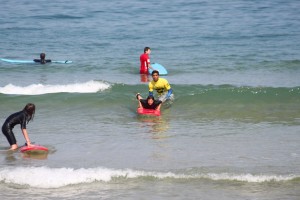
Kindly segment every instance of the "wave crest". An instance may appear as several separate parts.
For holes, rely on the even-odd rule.
[[[111,87],[111,85],[107,83],[98,81],[92,81],[94,80],[83,83],[77,83],[61,85],[49,85],[37,84],[33,84],[26,86],[18,86],[11,84],[9,84],[3,87],[0,87],[0,93],[6,94],[27,95],[39,95],[51,93],[96,93],[96,92],[105,90]]]
[[[97,167],[99,168],[91,168],[87,169],[83,168],[78,169],[68,168],[31,167],[19,167],[17,168],[8,168],[0,169],[0,182],[3,182],[7,184],[16,184],[39,188],[57,188],[70,185],[91,183],[97,181],[108,182],[113,179],[120,178],[124,179],[145,178],[149,177],[159,179],[208,179],[214,181],[237,181],[254,183],[271,182],[276,182],[289,181],[300,178],[299,176],[293,175],[266,175],[240,174],[218,173],[201,173],[189,174],[189,175],[181,173],[179,174],[171,172],[151,172],[126,169],[121,170]],[[28,170],[31,174],[28,180]],[[42,179],[39,177],[45,177]]]

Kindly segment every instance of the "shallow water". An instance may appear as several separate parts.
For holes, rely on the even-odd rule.
[[[28,60],[38,57],[41,52],[46,52],[48,58],[54,60],[72,60],[73,64],[17,64],[0,62],[0,118],[3,122],[11,113],[21,110],[27,102],[34,102],[37,108],[34,120],[27,125],[30,139],[49,148],[49,154],[45,157],[27,157],[18,152],[7,152],[8,144],[4,136],[0,140],[0,191],[4,199],[20,199],[26,197],[33,199],[218,199],[299,199],[300,155],[299,147],[300,103],[299,17],[298,12],[300,5],[298,1],[230,1],[226,2],[212,1],[187,1],[176,0],[168,3],[159,1],[143,2],[133,0],[124,2],[115,0],[108,2],[39,1],[39,5],[31,1],[15,1],[3,2],[0,11],[0,24],[1,58]],[[140,92],[144,98],[148,94],[147,82],[152,78],[139,76],[139,56],[146,45],[152,47],[151,61],[164,65],[170,73],[165,77],[173,88],[175,99],[172,105],[163,105],[161,117],[143,117],[137,115],[135,93]],[[18,127],[14,129],[19,146],[25,142]]]

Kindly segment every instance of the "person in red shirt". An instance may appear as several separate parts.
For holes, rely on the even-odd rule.
[[[150,58],[149,56],[151,52],[151,51],[150,47],[146,47],[144,48],[144,52],[140,57],[140,64],[141,62],[140,69],[140,74],[148,74],[148,68],[154,69],[151,66],[150,62]]]

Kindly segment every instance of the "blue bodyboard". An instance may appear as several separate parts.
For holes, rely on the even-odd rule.
[[[1,58],[2,61],[10,63],[14,63],[25,64],[32,64],[37,63],[39,62],[35,62],[32,60],[17,60],[7,59]],[[69,64],[73,62],[69,60],[64,60],[66,61],[52,61],[48,63],[54,63],[65,64]]]
[[[164,66],[160,65],[162,64],[157,63],[153,63],[151,64],[152,68],[155,68],[153,69],[159,71],[159,75],[167,75],[168,73]],[[149,74],[151,74],[153,70],[149,68]]]

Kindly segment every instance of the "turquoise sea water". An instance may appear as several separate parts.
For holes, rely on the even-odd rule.
[[[230,199],[299,199],[300,195],[300,134],[300,16],[298,12],[300,5],[298,1],[194,1],[175,0],[171,2],[161,1],[146,2],[137,0],[100,2],[92,0],[83,2],[65,1],[3,1],[0,8],[0,58],[28,60],[38,57],[41,52],[45,52],[50,60],[72,60],[73,64],[17,64],[0,62],[0,118],[3,123],[7,116],[22,109],[28,101],[37,105],[36,117],[27,125],[31,140],[48,147],[50,151],[47,157],[27,157],[18,152],[7,152],[8,144],[4,136],[0,136],[0,191],[2,199],[23,199],[24,195],[31,199]],[[153,118],[137,116],[135,93],[140,92],[144,97],[148,94],[147,82],[152,77],[140,77],[139,72],[139,56],[146,45],[152,48],[151,61],[164,65],[170,73],[165,77],[171,83],[175,97],[173,104],[162,106],[162,116]],[[24,144],[24,137],[17,126],[14,131],[19,144]]]

